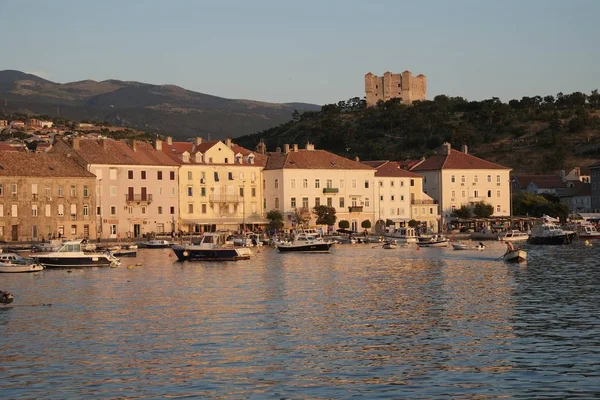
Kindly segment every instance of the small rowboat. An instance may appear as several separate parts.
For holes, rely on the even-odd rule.
[[[523,250],[519,249],[515,249],[504,254],[503,259],[505,262],[514,263],[518,263],[525,262],[527,257],[527,253]]]
[[[397,248],[397,244],[393,241],[388,241],[390,242],[386,242],[382,245],[383,249],[395,249]]]
[[[36,263],[28,264],[20,264],[4,263],[0,263],[0,273],[14,273],[35,272],[40,271],[45,268],[41,265]]]

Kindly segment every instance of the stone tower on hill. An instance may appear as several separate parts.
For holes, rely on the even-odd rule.
[[[390,72],[385,72],[383,76],[376,76],[370,72],[365,75],[365,84],[366,102],[367,106],[375,106],[379,100],[387,101],[394,98],[401,98],[403,104],[410,104],[414,101],[426,99],[426,78],[423,74],[413,77],[410,71],[406,70],[400,74],[394,74]]]

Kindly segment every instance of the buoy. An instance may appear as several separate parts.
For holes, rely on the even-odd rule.
[[[128,264],[127,269],[132,269],[135,267],[133,265],[129,265]]]

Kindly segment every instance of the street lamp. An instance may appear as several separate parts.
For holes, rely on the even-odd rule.
[[[245,210],[246,206],[245,201],[245,180],[242,180],[241,195],[242,201],[243,221],[242,228],[243,226],[243,231],[245,234],[246,229],[245,222]]]

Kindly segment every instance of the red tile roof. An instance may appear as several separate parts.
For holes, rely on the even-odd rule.
[[[491,162],[482,159],[469,154],[452,149],[450,149],[449,154],[437,154],[430,157],[414,168],[413,171],[426,171],[446,169],[504,169],[509,170],[510,168]]]
[[[291,151],[286,154],[282,153],[270,153],[265,170],[283,169],[336,169],[334,170],[350,169],[373,170],[373,168],[367,165],[334,154],[323,150],[300,150],[296,151]]]
[[[88,171],[74,160],[72,157],[66,157],[62,154],[34,153],[30,153],[14,151],[0,151],[0,176],[14,176],[18,177],[22,176],[33,177],[88,177],[92,178],[96,176]]]
[[[174,160],[162,151],[156,151],[152,145],[148,142],[136,141],[135,146],[135,152],[130,145],[124,141],[109,139],[93,140],[79,139],[79,150],[76,150],[77,154],[88,164],[139,165],[157,165],[172,166],[179,165]]]
[[[537,187],[543,189],[558,188],[562,188],[566,187],[566,184],[559,175],[544,175],[522,174],[514,174],[513,177],[520,188],[525,189],[529,184],[533,182]]]
[[[387,161],[375,168],[377,169],[375,176],[378,177],[389,177],[412,178],[423,178],[422,176],[412,172],[402,169],[398,162],[393,162]]]
[[[18,151],[16,148],[6,143],[4,143],[0,142],[0,151]]]
[[[172,142],[171,146],[166,143],[162,143],[162,151],[170,157],[174,161],[180,165],[189,163],[183,163],[180,157],[186,150],[190,155],[190,160],[189,164],[204,164],[203,162],[197,163],[195,161],[195,154],[199,152],[203,154],[218,143],[218,141],[213,141],[211,142],[204,142],[198,145],[190,142]],[[265,167],[268,156],[253,152],[238,145],[232,143],[232,150],[235,154],[239,153],[246,157],[251,154],[254,154],[254,163],[252,164],[247,163],[247,159],[245,157],[242,164],[232,164],[238,166],[254,166]]]

